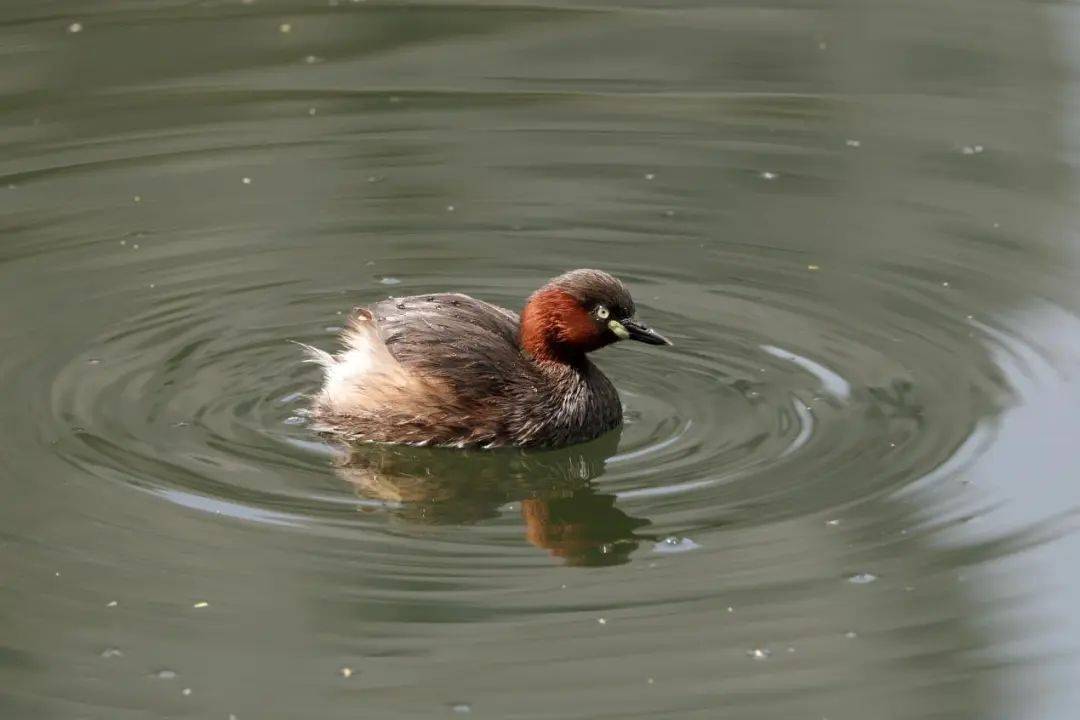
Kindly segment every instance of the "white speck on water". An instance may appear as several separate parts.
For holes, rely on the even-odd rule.
[[[567,584],[561,584],[560,589],[567,589]]]
[[[875,582],[878,578],[875,574],[863,572],[865,573],[859,573],[852,575],[847,578],[848,582],[855,584],[869,584]]]
[[[700,548],[700,545],[689,538],[671,535],[658,542],[653,545],[653,551],[659,553],[677,553],[690,551]]]
[[[838,519],[832,519],[825,522],[826,526],[832,526],[834,527],[839,525],[841,521]]]
[[[353,669],[347,666],[340,668],[339,673],[343,678],[350,678],[353,674]]]
[[[607,624],[607,620],[602,617],[597,619],[598,624],[602,625],[606,625]]]
[[[730,606],[727,607],[727,612],[729,613],[733,613],[734,611],[734,607]]]
[[[190,688],[184,688],[180,693],[184,696],[190,696],[192,693],[192,689]]]
[[[769,180],[770,181],[776,179],[778,176],[778,174],[770,171],[765,171],[760,173],[760,177],[765,180]]]
[[[97,365],[101,363],[101,360],[98,358],[91,358],[86,362],[91,365]]]
[[[390,276],[385,276],[379,279],[379,283],[386,285],[396,285],[401,283],[401,280],[398,278]]]
[[[156,284],[155,283],[151,283],[148,285],[149,289],[154,289],[156,288]]]
[[[599,546],[599,552],[603,555],[607,555],[611,553],[614,549],[613,545],[609,543],[606,543]]]
[[[786,649],[789,654],[793,654],[797,651],[796,650],[793,646],[790,646]]]
[[[338,333],[344,329],[340,326],[327,326],[323,329],[329,333]]]
[[[107,608],[110,608],[117,607],[119,602],[114,600],[109,602],[106,605]]]
[[[947,287],[946,288],[950,286],[950,284],[948,281],[944,281],[941,283],[943,287]]]
[[[971,155],[978,154],[982,153],[984,149],[982,145],[972,145],[970,146],[962,146],[961,152],[965,155]]]
[[[67,26],[67,31],[70,33],[80,33],[83,29],[83,25],[78,22],[74,22]]]
[[[243,177],[242,179],[242,183],[246,185],[250,185],[252,183],[252,179],[249,177]]]
[[[845,143],[847,147],[856,148],[861,147],[861,141],[854,139],[848,139]]]
[[[168,669],[164,669],[157,671],[154,675],[155,679],[166,680],[171,680],[175,679],[179,676],[175,671]]]
[[[311,116],[315,116],[317,113],[317,109],[313,107],[308,109],[308,114]]]
[[[136,243],[132,245],[132,247],[135,251],[136,250],[140,249],[140,245]]]
[[[376,183],[381,181],[382,179],[381,177],[372,175],[374,176],[368,176],[367,178],[367,182],[370,183]]]
[[[389,98],[389,102],[395,104],[400,102],[401,100],[402,99],[398,96],[390,96]]]
[[[647,684],[651,685],[655,683],[655,679],[651,677],[650,677],[648,678],[647,679]]]
[[[667,217],[674,217],[676,213],[675,212],[674,210],[668,210],[664,211],[664,216]]]
[[[56,571],[55,574],[56,577],[61,577],[61,573],[60,571]]]
[[[288,23],[284,23],[279,26],[279,31],[284,34],[290,33],[292,29],[292,25]]]
[[[815,264],[808,264],[807,266],[807,270],[812,272],[820,270],[820,266]]]
[[[306,422],[305,418],[300,416],[294,415],[287,418],[283,421],[284,424],[293,426],[297,425],[301,425]]]
[[[101,657],[106,659],[123,657],[123,652],[117,648],[111,647],[107,648],[100,653]]]
[[[827,42],[820,42],[818,45],[819,50],[823,50],[821,51],[827,50],[828,46]]]
[[[454,205],[449,205],[445,208],[447,212],[454,212],[456,209]]]
[[[283,405],[291,403],[301,399],[304,397],[304,393],[297,391],[285,395],[278,399],[278,403]]]
[[[854,639],[858,638],[858,634],[854,631],[849,631],[845,633],[845,638],[850,639]]]
[[[206,601],[199,601],[193,604],[193,608],[200,609],[209,607],[209,603]]]
[[[770,650],[763,648],[756,648],[751,650],[747,651],[747,655],[756,661],[763,661],[768,659],[772,654]]]
[[[1000,223],[996,222],[994,223],[993,223],[992,227],[996,229],[1000,228]]]
[[[643,176],[646,180],[651,181],[655,179],[655,174],[653,173],[647,173]]]
[[[321,61],[320,57],[313,55],[309,55],[304,58],[304,62],[307,64],[315,64]]]
[[[472,708],[470,704],[466,703],[456,703],[451,706],[452,713],[460,715],[466,715],[472,713]]]
[[[133,196],[133,202],[137,203],[141,203],[142,199],[140,195],[137,195]]]

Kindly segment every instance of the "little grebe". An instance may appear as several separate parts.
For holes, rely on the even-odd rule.
[[[342,336],[345,349],[336,356],[308,347],[309,360],[324,367],[324,383],[314,402],[315,429],[354,441],[466,447],[556,447],[591,440],[621,425],[621,403],[614,387],[585,354],[626,338],[654,345],[671,345],[667,339],[634,320],[634,303],[623,283],[602,270],[574,270],[549,281],[529,298],[521,315],[462,294],[438,294],[388,299],[354,311]]]

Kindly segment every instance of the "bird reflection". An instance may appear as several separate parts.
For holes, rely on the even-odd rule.
[[[381,445],[349,446],[335,468],[362,499],[378,501],[395,516],[409,522],[431,525],[470,524],[498,516],[500,508],[511,502],[520,502],[525,539],[574,567],[623,564],[644,537],[634,533],[650,521],[632,517],[615,506],[615,495],[598,492],[590,483],[604,472],[607,459],[613,455],[618,443],[618,432],[595,441],[567,449],[539,452],[512,450],[478,451]]]

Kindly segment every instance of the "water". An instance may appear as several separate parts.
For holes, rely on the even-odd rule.
[[[1075,430],[1080,427],[1077,166],[1078,12],[1070,6],[1009,2],[595,3],[591,5],[295,2],[14,2],[0,8],[0,223],[0,420],[0,716],[14,718],[622,718],[1073,718],[1080,647]],[[337,454],[307,430],[304,397],[319,381],[290,340],[330,348],[349,308],[387,296],[456,289],[513,307],[547,277],[574,266],[604,267],[630,283],[644,319],[676,342],[675,348],[608,348],[597,359],[621,391],[628,421],[620,436],[555,453],[447,453],[386,449]]]

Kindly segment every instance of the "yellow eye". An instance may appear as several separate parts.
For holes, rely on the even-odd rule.
[[[606,320],[610,315],[609,311],[606,307],[602,305],[598,305],[595,311],[597,317],[601,320]]]

